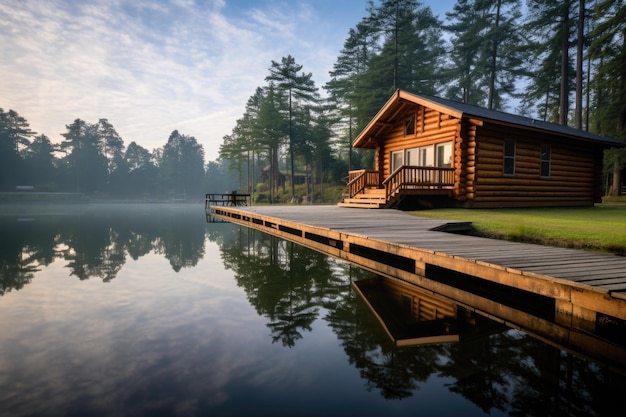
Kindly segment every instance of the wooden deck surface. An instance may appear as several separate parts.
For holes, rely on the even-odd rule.
[[[393,247],[418,249],[423,255],[417,257],[430,264],[435,259],[444,259],[438,264],[447,268],[455,261],[469,265],[458,271],[471,274],[479,266],[482,272],[486,267],[500,272],[500,276],[494,275],[494,281],[508,285],[521,277],[531,277],[542,285],[530,282],[526,284],[526,288],[570,301],[578,296],[577,292],[595,293],[599,298],[586,301],[587,308],[610,299],[622,301],[619,307],[610,309],[617,317],[626,318],[626,257],[569,249],[476,237],[431,230],[443,225],[461,222],[440,220],[419,217],[397,210],[380,210],[354,209],[329,205],[323,206],[252,206],[241,208],[224,208],[228,211],[274,221],[292,227],[309,226],[346,237],[346,242],[371,242],[371,247],[397,253],[402,253]],[[391,244],[388,250],[384,242]],[[503,278],[505,271],[510,277]]]

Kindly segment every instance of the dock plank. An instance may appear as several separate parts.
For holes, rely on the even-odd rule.
[[[465,221],[449,221],[419,217],[397,210],[368,210],[331,206],[248,206],[243,208],[223,208],[228,212],[246,213],[274,222],[308,230],[326,231],[330,233],[339,233],[339,239],[360,239],[363,244],[396,253],[399,248],[406,248],[431,262],[437,262],[444,267],[452,267],[461,261],[460,272],[472,274],[478,271],[487,279],[494,278],[499,282],[549,294],[562,294],[567,297],[567,286],[570,285],[578,291],[589,289],[589,304],[582,307],[593,308],[598,303],[610,303],[604,297],[605,293],[619,302],[616,306],[608,305],[606,310],[613,314],[626,317],[626,257],[597,253],[574,249],[553,247],[450,233],[434,230],[453,223],[467,224]],[[526,277],[523,281],[512,279],[516,274]]]

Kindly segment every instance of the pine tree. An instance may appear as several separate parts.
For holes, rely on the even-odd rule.
[[[524,26],[531,39],[528,46],[534,51],[533,58],[534,63],[529,84],[524,95],[523,104],[526,108],[534,108],[539,111],[544,120],[567,124],[571,92],[575,74],[573,63],[569,51],[572,41],[573,25],[575,21],[570,18],[572,4],[571,0],[529,0],[527,20]]]
[[[489,27],[489,23],[484,14],[483,9],[476,0],[458,0],[451,12],[446,13],[447,20],[453,22],[444,26],[444,29],[452,35],[450,53],[450,68],[446,74],[451,81],[446,92],[447,97],[465,103],[480,105],[486,101],[486,91],[482,83],[485,76],[485,68],[478,64],[481,58],[480,52],[484,44],[485,29]]]
[[[274,82],[277,89],[285,92],[287,96],[288,102],[289,142],[289,147],[291,170],[291,193],[292,199],[295,198],[295,189],[294,178],[295,170],[294,165],[295,159],[294,148],[293,125],[293,114],[294,106],[311,104],[318,100],[318,94],[311,73],[307,73],[301,72],[303,66],[296,63],[295,59],[290,55],[286,57],[283,57],[280,63],[273,61],[270,70],[270,75],[266,76],[266,81]]]
[[[597,109],[594,116],[596,129],[598,133],[621,140],[626,142],[626,6],[621,0],[605,0],[597,4],[595,13],[598,23],[591,35],[592,41],[589,53],[598,61],[597,70],[593,81],[596,88],[595,104]],[[621,195],[621,171],[626,157],[624,150],[610,152],[608,156],[613,165],[613,186],[610,191],[610,195]]]
[[[29,124],[26,119],[13,110],[5,112],[0,107],[0,190],[14,190],[16,186],[22,178],[23,165],[19,150],[29,145],[29,138],[35,134],[30,129]]]
[[[73,123],[66,126],[67,132],[61,134],[65,138],[60,145],[60,150],[66,153],[67,166],[69,175],[67,179],[72,182],[76,192],[91,193],[98,191],[102,191],[106,182],[107,172],[107,162],[99,147],[99,137],[97,131],[97,125],[90,124],[80,119],[76,119]]]
[[[494,109],[504,110],[507,98],[516,97],[516,82],[526,75],[525,64],[527,52],[523,46],[523,38],[519,23],[521,16],[520,0],[459,0],[452,11],[446,14],[452,22],[444,28],[453,35],[450,48],[451,64],[447,74],[452,83],[447,93],[449,98]]]

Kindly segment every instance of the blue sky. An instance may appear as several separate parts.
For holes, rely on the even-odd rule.
[[[237,119],[241,117],[247,100],[259,86],[264,86],[272,62],[291,54],[306,73],[311,72],[318,88],[325,84],[348,33],[366,14],[367,0],[9,0],[1,0],[0,6],[0,108],[6,111],[13,109],[26,118],[35,132],[45,134],[54,142],[59,142],[68,125],[78,117],[92,124],[105,117],[114,126],[126,145],[133,141],[150,150],[164,145],[173,129],[195,137],[205,150],[207,161],[217,159],[222,138],[231,132]],[[454,6],[454,0],[424,0],[441,19]]]

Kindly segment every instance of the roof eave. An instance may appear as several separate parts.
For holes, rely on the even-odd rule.
[[[412,103],[426,107],[457,118],[462,118],[463,113],[449,107],[441,105],[418,96],[412,94],[402,90],[396,90],[385,104],[370,121],[354,140],[352,146],[355,148],[373,148],[375,141],[372,134],[376,126],[382,124],[381,120],[385,114],[397,104],[401,100],[405,100]]]

